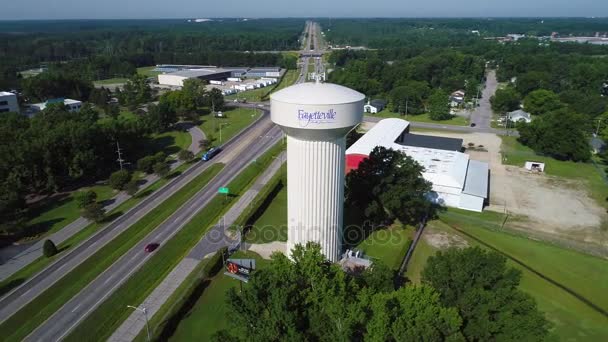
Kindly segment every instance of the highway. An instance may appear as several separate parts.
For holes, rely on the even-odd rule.
[[[120,217],[76,247],[52,264],[0,299],[0,321],[3,321],[9,317],[40,294],[70,271],[96,252],[109,242],[163,202],[172,195],[209,167],[210,163],[199,163],[187,170],[160,189],[150,195]],[[230,161],[225,156],[228,151],[250,145],[250,142],[267,131],[270,126],[270,121],[266,112],[264,117],[225,144],[225,151],[217,155],[215,162],[226,162]]]
[[[144,251],[145,245],[151,242],[160,243],[160,248],[216,196],[218,188],[226,185],[251,162],[267,150],[282,137],[282,132],[269,119],[268,114],[257,124],[261,128],[261,134],[256,130],[252,130],[241,138],[249,143],[241,147],[241,153],[226,164],[224,170],[199,192],[188,201],[158,227],[124,255],[40,326],[30,335],[25,339],[35,341],[54,341],[62,339],[81,321],[93,310],[97,307],[149,259],[152,254]],[[215,158],[221,159],[219,155]]]

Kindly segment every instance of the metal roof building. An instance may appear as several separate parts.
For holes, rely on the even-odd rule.
[[[461,152],[463,140],[411,134],[409,132],[409,122],[404,120],[391,118],[380,121],[346,151],[346,160],[347,170],[357,168],[360,162],[367,157],[375,147],[381,146],[402,152],[415,160],[425,168],[423,177],[433,184],[433,191],[428,197],[436,203],[452,207],[481,212],[485,201],[488,196],[488,186],[489,168],[487,163],[471,160],[467,154]]]
[[[229,78],[232,74],[230,70],[219,68],[197,68],[195,69],[185,69],[170,73],[158,75],[158,80],[159,84],[166,85],[177,86],[182,87],[185,79],[197,78],[203,80],[217,80]]]

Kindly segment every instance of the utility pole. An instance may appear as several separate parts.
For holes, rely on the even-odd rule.
[[[143,313],[145,317],[146,322],[147,340],[149,342],[151,341],[150,331],[149,327],[149,323],[148,319],[147,310],[145,307],[137,307],[129,305],[127,305],[127,307]]]
[[[602,119],[603,118],[599,118],[598,120],[597,129],[596,127],[595,137],[596,135],[596,138],[599,133],[600,126]]]
[[[120,169],[122,170],[123,169],[123,165],[124,159],[122,159],[121,149],[120,148],[118,140],[116,143],[117,149],[118,158],[117,161],[118,161],[120,165]]]

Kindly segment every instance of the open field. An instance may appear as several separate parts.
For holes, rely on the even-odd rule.
[[[137,68],[137,73],[148,77],[153,77],[158,75],[162,73],[161,72],[153,71],[156,67],[157,66],[151,66],[147,67],[143,67]]]
[[[152,255],[150,259],[102,303],[67,336],[66,341],[81,341],[87,338],[92,333],[101,339],[107,339],[131,313],[124,309],[124,303],[139,305],[187,254],[192,247],[197,244],[209,227],[213,226],[221,216],[230,208],[255,180],[262,171],[266,169],[272,161],[274,156],[281,152],[282,146],[277,144],[261,156],[256,163],[251,163],[238,174],[227,186],[234,195],[227,198],[218,194],[170,239]],[[191,189],[192,192],[199,189]]]
[[[395,225],[385,229],[377,230],[370,235],[356,247],[365,252],[365,256],[375,260],[379,260],[389,267],[394,270],[398,270],[412,241],[413,228],[409,227],[403,228],[399,225]]]
[[[29,278],[40,271],[56,259],[62,256],[64,252],[77,245],[96,232],[108,223],[104,222],[102,223],[92,223],[76,234],[62,243],[58,245],[59,253],[50,258],[42,257],[37,259],[31,263],[1,282],[0,283],[0,295],[4,294],[23,283]],[[126,201],[114,209],[108,212],[107,216],[114,219],[120,216],[133,207],[143,199],[161,187],[176,175],[180,174],[192,165],[189,164],[182,164],[171,172],[169,177],[160,179],[155,182]]]
[[[111,85],[126,83],[128,79],[126,78],[110,78],[112,79],[97,80],[93,82],[95,86],[96,85],[100,85],[102,86],[104,85],[108,85],[113,84]]]
[[[608,233],[604,227],[607,216],[604,210],[605,198],[608,194],[608,185],[604,183],[597,169],[591,164],[558,161],[551,158],[538,156],[511,137],[500,137],[493,134],[479,133],[462,134],[443,132],[427,132],[428,135],[462,138],[466,147],[470,142],[475,145],[475,149],[467,149],[466,153],[473,159],[488,162],[490,167],[490,193],[488,210],[510,213],[509,226],[528,233],[541,234],[560,239],[567,243],[574,242],[593,245],[595,249],[605,249],[608,244]],[[529,172],[522,167],[526,160],[546,161],[545,175]],[[514,216],[519,218],[515,221],[510,218]]]
[[[161,151],[168,155],[176,154],[181,150],[188,149],[191,143],[192,139],[191,135],[186,131],[175,130],[151,135],[146,144],[146,148],[145,150],[147,155],[151,155]]]
[[[440,215],[440,220],[430,222],[415,252],[407,274],[408,278],[415,282],[419,282],[419,275],[428,257],[438,250],[449,247],[480,246],[496,250],[509,258],[509,265],[522,270],[522,280],[520,288],[534,297],[540,308],[554,324],[554,334],[562,340],[605,340],[608,336],[607,316],[593,309],[571,293],[576,293],[604,310],[608,310],[608,301],[604,294],[608,288],[608,273],[601,271],[608,267],[608,261],[519,236],[496,230],[493,227],[500,222],[502,215],[492,212],[471,215],[465,212],[451,209]]]
[[[218,146],[225,142],[256,120],[260,115],[259,110],[248,108],[230,108],[223,112],[226,117],[220,118],[215,117],[211,114],[207,114],[201,117],[201,123],[199,126],[207,136],[208,139],[212,140],[212,146]],[[220,138],[220,126],[221,128],[221,141]]]
[[[460,116],[452,116],[452,118],[448,120],[442,120],[440,121],[431,119],[428,113],[419,114],[415,115],[407,115],[407,116],[392,112],[386,109],[376,114],[365,113],[365,115],[373,117],[392,118],[398,118],[406,120],[412,122],[417,122],[430,123],[450,125],[463,126],[468,126],[469,124],[468,120],[464,117]]]
[[[0,325],[1,335],[7,340],[21,340],[49,317],[90,282],[157,226],[161,223],[212,179],[223,168],[223,164],[215,164],[169,198],[160,206],[143,217],[66,275]]]
[[[227,311],[225,301],[226,294],[228,289],[239,286],[238,281],[225,275],[221,272],[214,277],[199,299],[184,320],[179,324],[175,333],[169,340],[173,342],[188,341],[209,341],[212,335],[218,331],[230,327],[230,320],[226,317]],[[257,254],[250,252],[238,252],[230,256],[234,258],[252,258],[256,259],[256,269],[264,268],[269,261],[263,259]]]

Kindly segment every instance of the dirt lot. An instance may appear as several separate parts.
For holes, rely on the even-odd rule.
[[[521,167],[502,165],[500,151],[501,139],[494,134],[478,133],[463,134],[443,132],[422,132],[419,134],[463,138],[465,147],[470,142],[476,146],[483,145],[475,151],[467,151],[472,159],[489,162],[491,171],[490,186],[490,206],[486,209],[502,212],[506,209],[509,213],[528,217],[529,222],[520,222],[520,225],[537,230],[569,237],[575,237],[579,240],[596,242],[597,234],[604,215],[604,210],[588,196],[585,186],[579,182],[529,172]]]
[[[444,250],[451,247],[462,248],[468,247],[467,241],[458,235],[452,234],[434,229],[430,227],[424,232],[423,238],[429,245],[435,248],[440,250]]]

